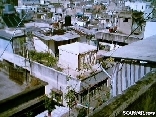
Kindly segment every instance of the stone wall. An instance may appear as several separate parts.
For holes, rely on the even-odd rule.
[[[123,111],[141,111],[156,112],[156,100],[155,98],[156,94],[155,89],[156,91],[156,72],[150,72],[134,85],[132,86],[124,92],[123,93],[122,95],[119,95],[113,98],[107,102],[103,104],[103,105],[96,109],[95,110],[90,116],[91,117],[120,117],[125,116],[124,117],[127,115],[124,116],[123,114]]]

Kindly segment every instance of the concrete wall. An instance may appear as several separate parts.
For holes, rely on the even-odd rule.
[[[121,42],[129,44],[140,40],[140,37],[137,38],[137,36],[129,36],[128,39],[126,34],[116,33],[109,33],[108,31],[106,32],[98,32],[95,34],[95,38],[98,39],[100,39],[110,41],[114,41]]]
[[[93,112],[89,117],[124,117],[130,115],[130,112],[127,111],[133,111],[133,115],[139,116],[142,114],[140,113],[139,115],[139,112],[143,111],[148,112],[154,112],[149,114],[152,116],[155,115],[156,102],[155,98],[156,94],[155,89],[156,91],[156,72],[150,72],[150,73],[143,77],[141,81],[136,82],[136,84],[125,91],[124,92],[122,95],[118,95],[118,96],[113,98],[102,105],[94,111]],[[123,111],[125,111],[125,115],[124,116]],[[143,114],[141,115],[143,116]],[[138,113],[137,112],[138,110]]]
[[[2,117],[11,116],[16,113],[21,111],[35,104],[36,103],[41,102],[39,101],[44,100],[43,96],[45,95],[45,87],[46,83],[42,82],[39,85],[31,87],[30,89],[26,89],[26,90],[22,92],[17,94],[5,99],[0,101],[0,106],[4,108],[1,108],[0,111],[0,116]],[[30,101],[34,100],[33,101],[33,102]]]
[[[78,69],[78,63],[79,59],[78,61],[78,55],[77,55],[73,53],[72,53],[59,49],[59,65],[60,63],[63,67],[68,68],[68,67],[74,70]]]
[[[54,69],[43,65],[36,62],[31,61],[31,65],[28,59],[25,59],[25,58],[15,54],[11,54],[6,52],[5,53],[2,57],[4,59],[10,62],[15,64],[16,65],[24,68],[31,72],[30,73],[30,74],[44,81],[48,82],[48,86],[47,84],[45,91],[47,95],[48,94],[50,93],[52,88],[58,89],[59,90],[63,92],[63,97],[66,92],[67,94],[67,86],[71,86],[70,87],[75,89],[75,92],[79,93],[82,90],[84,90],[84,88],[87,88],[93,85],[97,84],[101,81],[105,80],[107,77],[102,71],[94,76],[89,77],[82,81],[77,78],[73,78],[68,76],[68,74],[65,74]],[[63,104],[66,105],[66,101],[64,99]],[[111,73],[111,69],[110,72],[108,73]]]
[[[144,64],[132,63],[134,64],[128,63],[125,63],[121,64],[116,64],[114,68],[114,72],[112,77],[113,85],[112,94],[113,96],[117,96],[118,94],[122,94],[122,92],[133,85],[145,75],[151,71],[155,71],[156,70],[156,66],[148,65],[149,64]]]
[[[156,31],[156,22],[146,22],[145,30],[144,35],[144,37],[145,39],[156,34],[155,29]]]
[[[53,55],[55,56],[55,48],[54,41],[53,40],[47,41],[40,40],[40,39],[36,37],[32,38],[34,39],[34,46],[36,51],[39,52],[49,52]]]
[[[127,35],[131,34],[132,23],[132,19],[128,19],[128,22],[124,22],[124,19],[126,18],[119,18],[118,22],[119,20],[118,25],[118,29],[117,30],[125,34],[129,34]]]
[[[12,44],[9,40],[5,40],[5,39],[0,38],[0,48],[2,50],[8,51],[8,52],[13,53]],[[6,50],[5,49],[6,48]],[[6,47],[7,47],[7,48]]]

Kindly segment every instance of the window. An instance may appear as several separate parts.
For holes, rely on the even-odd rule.
[[[124,22],[128,22],[128,18],[124,18],[123,21]]]

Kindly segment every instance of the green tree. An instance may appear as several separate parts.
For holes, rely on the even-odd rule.
[[[136,24],[139,26],[140,26],[140,27],[142,31],[142,27],[146,22],[143,15],[145,14],[143,12],[134,10],[133,12],[132,10],[132,23],[133,25]]]
[[[46,94],[45,98],[45,102],[44,105],[47,110],[48,110],[48,115],[51,115],[51,113],[55,108],[56,102],[55,104],[52,97],[51,94],[49,98]]]
[[[85,108],[81,108],[79,111],[78,116],[76,117],[86,117],[87,115],[87,109]]]
[[[67,102],[68,107],[71,108],[72,107],[76,97],[75,96],[75,91],[73,90],[69,90],[65,95],[65,97],[64,97]]]

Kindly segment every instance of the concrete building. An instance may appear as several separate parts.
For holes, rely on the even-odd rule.
[[[96,56],[97,50],[96,46],[94,46],[82,43],[76,42],[72,44],[62,45],[64,46],[59,46],[59,63],[62,67],[67,69],[68,67],[73,70],[76,71],[80,72],[82,70],[86,71],[87,70],[87,66],[83,65],[84,64],[85,64],[89,66],[94,66],[96,63]],[[69,57],[68,60],[65,56]],[[74,77],[76,77],[75,75]]]
[[[145,75],[151,71],[156,71],[156,65],[154,64],[156,60],[156,54],[154,50],[156,49],[155,45],[156,39],[155,41],[156,36],[155,35],[147,38],[133,43],[118,49],[112,54],[112,52],[109,52],[104,55],[106,57],[110,57],[117,58],[120,62],[115,65],[116,67],[112,78],[113,80],[113,88],[112,92],[113,96],[120,94],[129,87],[130,87],[133,85]],[[122,64],[121,62],[122,60]]]
[[[102,92],[102,86],[103,88],[105,87],[107,91],[110,84],[109,83],[109,79],[105,72],[103,72],[101,67],[99,67],[100,65],[96,62],[96,58],[97,50],[96,46],[94,46],[82,43],[76,42],[74,42],[76,43],[59,46],[59,67],[60,65],[63,69],[63,72],[69,75],[72,79],[72,81],[69,77],[69,83],[72,83],[71,88],[71,89],[74,88],[75,92],[77,92],[77,103],[80,103],[85,105],[87,102],[91,104],[90,105],[91,107],[95,107],[97,102],[91,102],[92,99],[93,101],[95,97],[93,96],[94,94],[97,95],[99,96],[97,97],[103,96],[101,97],[105,98]],[[101,94],[99,95],[95,93],[97,89],[101,89]],[[94,75],[90,75],[93,73],[94,71]],[[87,97],[87,96],[89,96],[89,101]],[[74,78],[76,81],[73,82]],[[86,93],[89,91],[91,93]],[[72,86],[74,86],[75,83],[75,88]],[[93,94],[92,96],[89,95],[92,94]]]
[[[16,30],[15,32],[10,29],[11,30],[7,29],[5,30],[0,30],[0,49],[3,50],[7,51],[7,52],[11,53],[15,52],[13,53],[20,53],[22,49],[20,45],[20,42],[18,41],[22,40],[26,39],[25,38],[24,34],[25,35],[23,30]],[[15,34],[13,37],[14,32]]]
[[[128,34],[127,35],[131,34],[132,30],[132,16],[131,12],[120,12],[118,20],[118,31],[124,34]]]
[[[151,2],[138,2],[140,1],[133,2],[127,1],[126,3],[125,1],[125,6],[129,6],[130,8],[134,10],[141,11],[144,13],[144,18],[149,19],[147,18],[152,18],[153,16],[152,17],[153,12],[152,14],[153,8],[151,4]]]
[[[51,53],[52,55],[57,56],[59,52],[58,50],[58,46],[72,43],[78,41],[80,36],[76,34],[71,32],[63,34],[64,35],[53,35],[53,36],[51,35],[47,36],[49,35],[45,35],[39,31],[40,32],[33,32],[34,38],[34,44],[36,51],[43,52],[47,52],[47,51]],[[42,48],[39,47],[42,46]]]
[[[18,6],[27,5],[37,5],[41,3],[42,2],[39,2],[43,0],[18,0]]]

